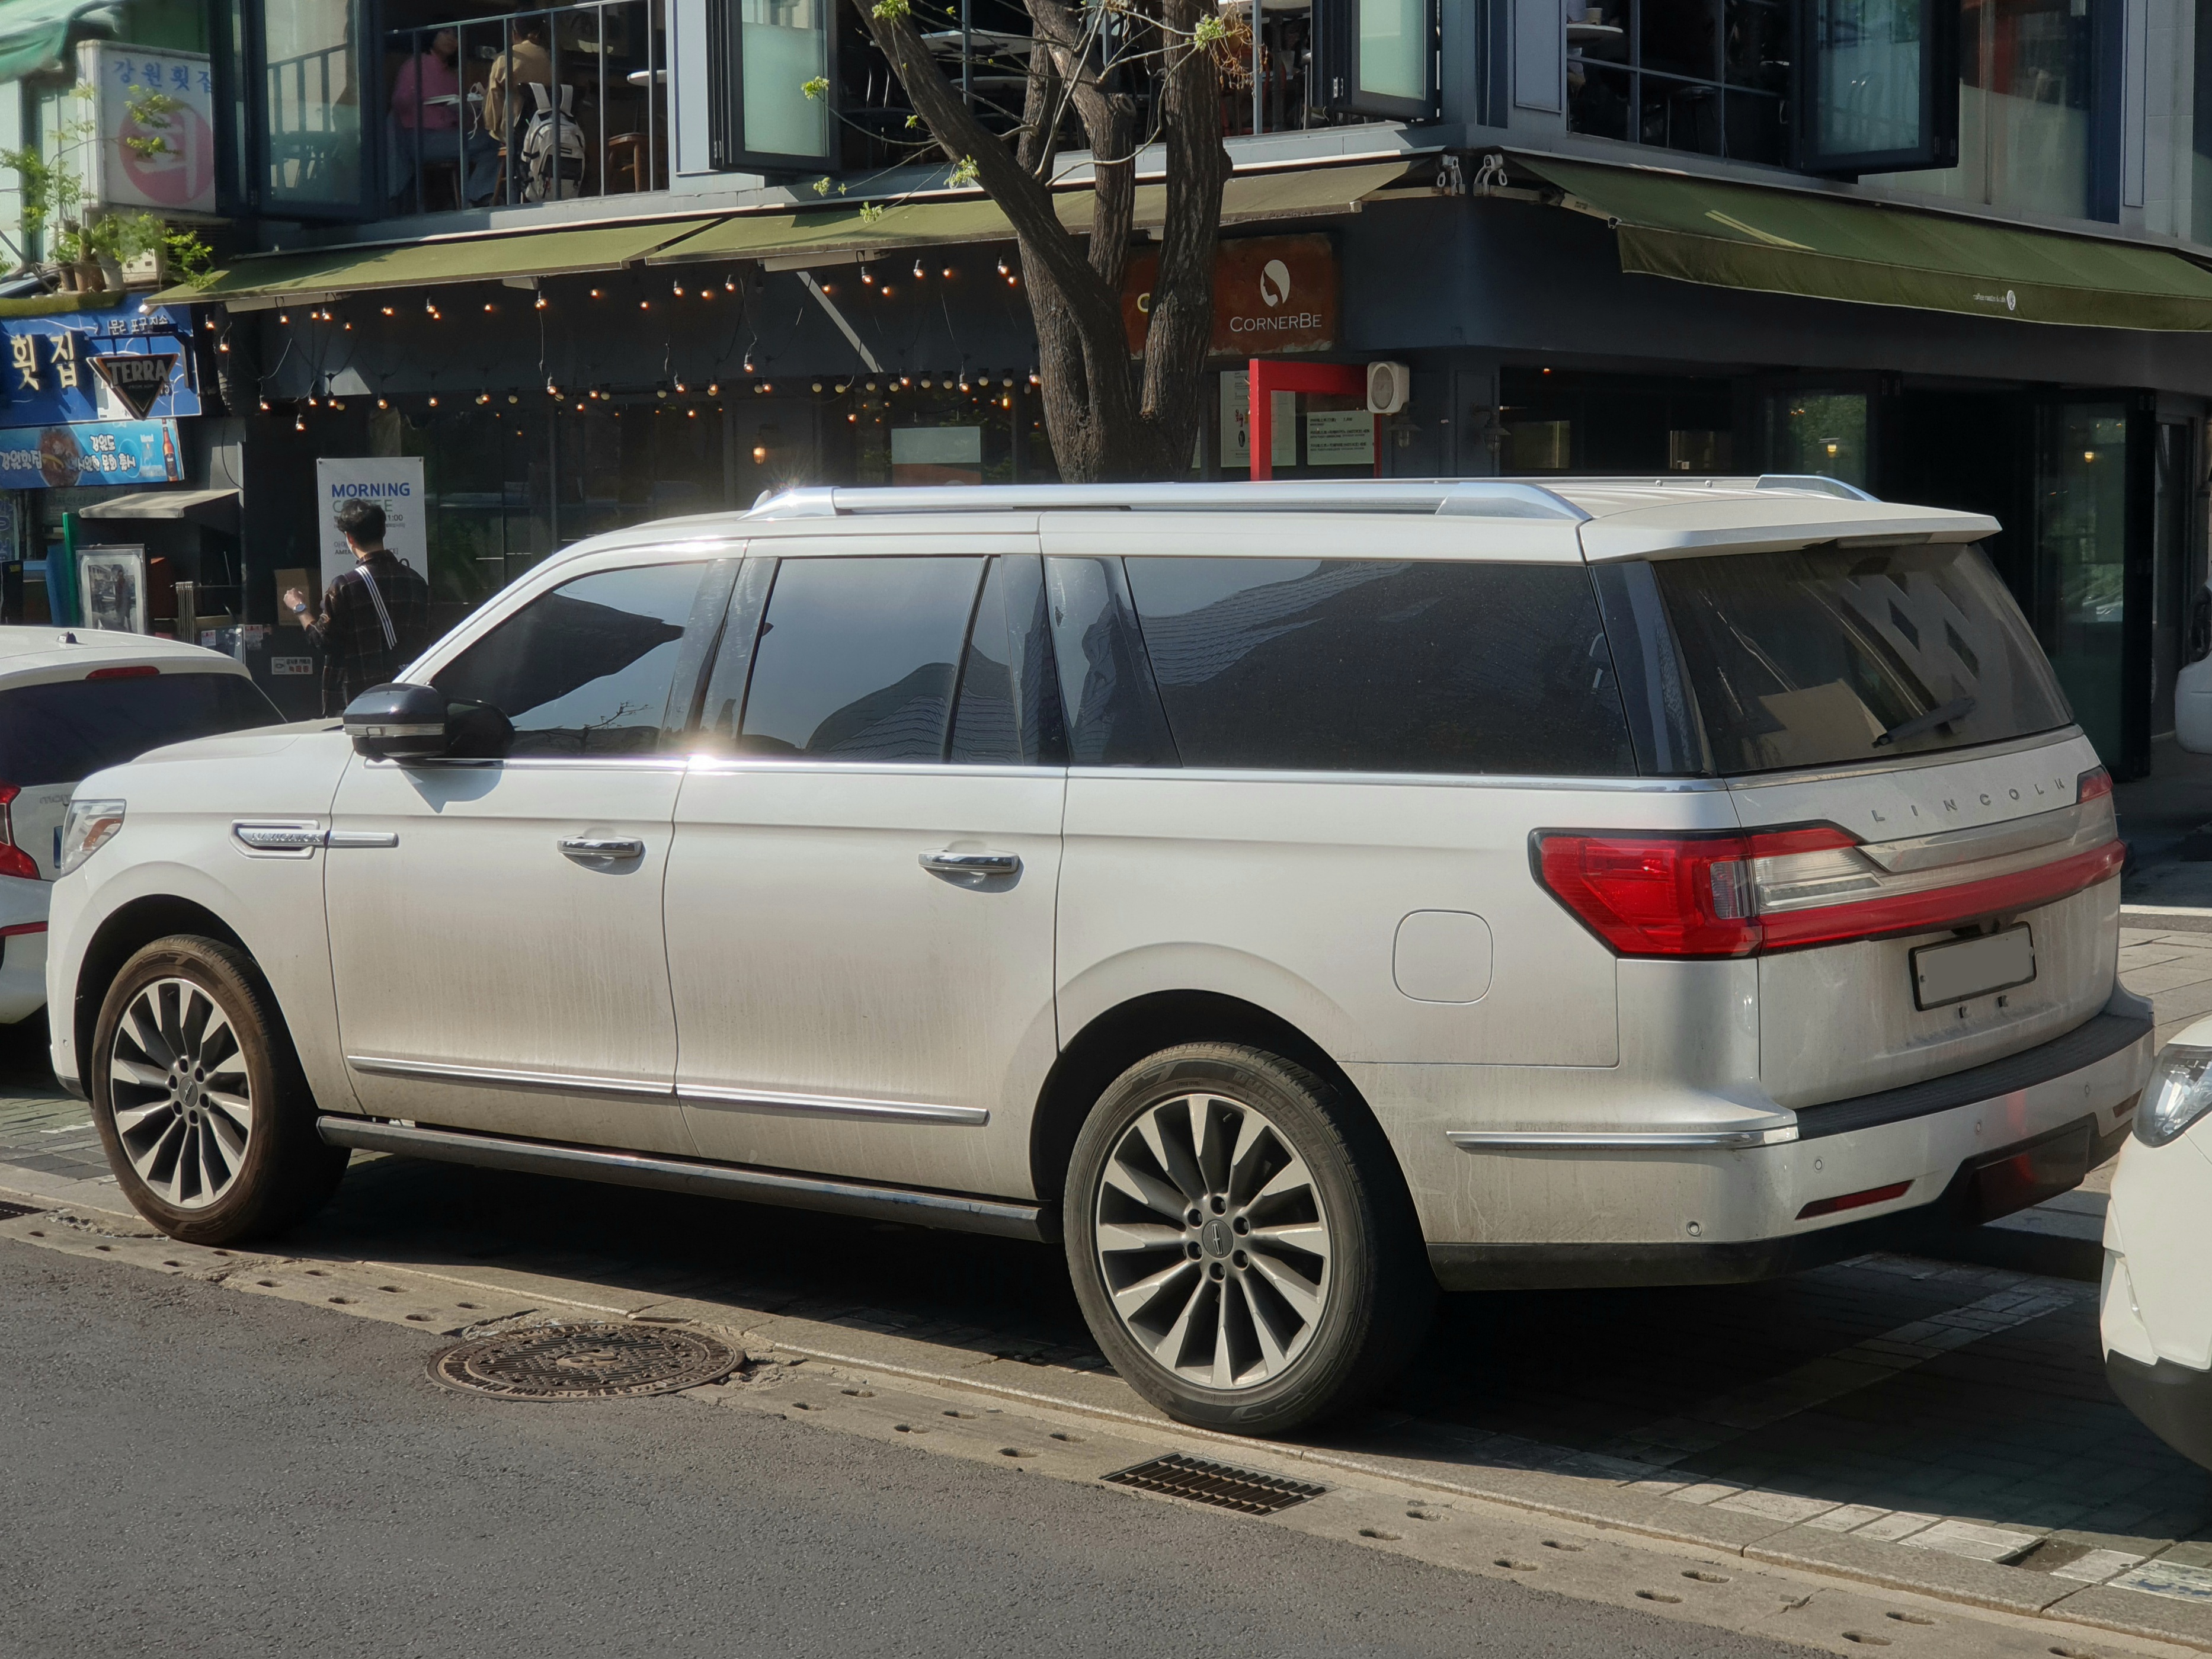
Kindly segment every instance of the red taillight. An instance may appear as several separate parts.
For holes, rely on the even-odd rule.
[[[0,939],[30,934],[43,933],[48,931],[48,922],[39,922],[12,925],[0,927]]]
[[[1576,915],[1621,955],[1729,957],[1748,954],[1760,944],[1758,927],[1751,915],[1750,838],[1738,834],[1683,836],[1539,833],[1538,860],[1540,879]]]
[[[1905,1195],[1912,1183],[1908,1180],[1844,1195],[1815,1200],[1806,1204],[1799,1212],[1796,1218],[1803,1220],[1889,1201]]]
[[[40,879],[40,873],[34,860],[15,842],[12,818],[12,803],[21,793],[19,785],[0,784],[0,876]]]
[[[130,665],[102,667],[91,670],[86,676],[87,680],[106,680],[143,678],[157,676],[161,671],[155,665]]]
[[[2107,769],[2100,766],[2081,773],[2077,781],[2077,803],[2084,803],[2097,799],[2109,797],[2113,793],[2113,783]]]

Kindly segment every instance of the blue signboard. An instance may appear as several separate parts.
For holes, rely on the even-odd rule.
[[[136,485],[142,487],[179,481],[184,475],[173,420],[61,423],[43,427],[0,428],[0,489]]]
[[[0,319],[6,349],[0,356],[0,426],[15,428],[199,415],[202,410],[192,373],[190,313],[184,307],[161,307],[144,312],[131,305],[114,311],[64,313],[46,316]],[[102,372],[101,358],[142,358],[125,373]]]

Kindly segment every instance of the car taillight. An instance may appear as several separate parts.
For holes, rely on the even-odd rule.
[[[40,872],[35,861],[28,853],[15,844],[12,816],[12,804],[21,792],[20,786],[0,784],[0,875],[39,880]]]
[[[155,665],[129,665],[102,667],[91,670],[85,677],[88,680],[105,680],[159,676],[161,670]]]
[[[2112,796],[2113,784],[2108,769],[2100,766],[2081,773],[2077,781],[2077,803],[2084,803],[2095,799]]]
[[[1662,835],[1537,831],[1533,860],[1540,882],[1615,952],[1630,957],[1725,957],[1950,928],[2057,902],[2116,875],[2125,855],[2106,807],[2083,819],[2070,839],[2019,854],[1930,869],[1896,869],[1870,855],[1859,839],[1832,824],[1741,833]]]

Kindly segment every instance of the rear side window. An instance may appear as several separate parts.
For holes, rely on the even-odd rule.
[[[1714,768],[1725,775],[1861,762],[2020,738],[2067,725],[2071,716],[2061,690],[2010,594],[1978,546],[1921,545],[1842,550],[1798,550],[1654,562],[1651,568],[1680,648],[1681,661]]]
[[[131,678],[54,682],[0,690],[0,781],[22,786],[76,782],[104,768],[125,763],[160,746],[195,738],[281,722],[282,714],[248,678],[228,673],[165,672]]]
[[[986,561],[982,556],[788,558],[778,563],[753,658],[737,748],[740,753],[834,761],[942,762],[959,665]]]
[[[584,756],[651,753],[661,745],[687,627],[708,566],[696,562],[634,567],[579,577],[528,603],[434,676],[433,684],[453,700],[487,703],[506,714],[516,730],[511,754]],[[679,726],[689,713],[688,694],[673,722]]]
[[[1130,558],[1126,562],[1138,617],[1173,740],[1186,767],[1559,775],[1633,775],[1635,762],[1589,575],[1582,567],[1399,561]]]

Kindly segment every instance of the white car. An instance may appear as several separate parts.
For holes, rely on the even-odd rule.
[[[2109,1383],[2124,1403],[2167,1443],[2199,1464],[2212,1469],[2212,1295],[2207,1295],[2204,1263],[2212,1205],[2212,1019],[2189,1025],[2160,1054],[2134,1128],[2114,1172],[2106,1219],[2100,1327]]]
[[[240,662],[216,652],[156,637],[58,626],[0,626],[0,1025],[19,1022],[45,1006],[48,902],[64,815],[74,785],[86,775],[160,745],[215,732],[276,722],[283,718]]]
[[[55,1066],[88,1095],[125,1194],[175,1237],[216,1243],[278,1226],[323,1200],[356,1146],[1064,1242],[1082,1307],[1120,1373],[1186,1421],[1278,1431],[1358,1399],[1418,1344],[1435,1287],[1703,1283],[1773,1274],[2022,1206],[2074,1184],[2124,1136],[2151,1060],[2149,1009],[2116,984],[2120,858],[2108,781],[2016,608],[1978,547],[1989,519],[1876,501],[1825,481],[1741,480],[822,490],[599,537],[546,561],[335,724],[202,741],[88,779],[72,801],[49,964]]]

